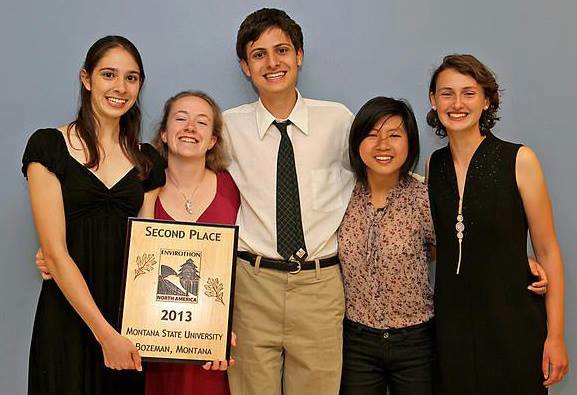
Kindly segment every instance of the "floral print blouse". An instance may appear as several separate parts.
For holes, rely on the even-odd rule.
[[[373,328],[383,329],[407,327],[428,321],[433,317],[433,294],[429,277],[430,247],[435,245],[435,237],[426,185],[409,175],[401,179],[397,185],[390,191],[382,208],[375,208],[370,201],[369,191],[362,183],[357,182],[338,233],[339,256],[341,264],[345,289],[346,311],[346,318]]]

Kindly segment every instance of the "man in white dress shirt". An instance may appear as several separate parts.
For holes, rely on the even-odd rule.
[[[344,312],[344,297],[341,276],[337,257],[336,232],[345,211],[354,184],[353,175],[348,169],[348,132],[352,119],[352,113],[342,104],[303,98],[296,88],[298,74],[303,58],[303,39],[300,26],[283,11],[274,9],[261,9],[247,17],[238,30],[237,52],[242,70],[251,80],[259,95],[259,101],[225,111],[224,117],[233,161],[229,170],[240,190],[241,205],[237,220],[240,227],[233,328],[238,337],[238,346],[232,351],[237,364],[228,371],[232,394],[338,394],[342,359],[342,323]]]

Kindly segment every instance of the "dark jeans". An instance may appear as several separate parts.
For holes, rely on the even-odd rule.
[[[386,330],[374,329],[352,321],[345,319],[344,326],[343,353],[343,368],[340,395],[385,395],[388,388],[391,395],[432,395],[432,386],[434,347],[434,326],[432,321],[405,328]]]

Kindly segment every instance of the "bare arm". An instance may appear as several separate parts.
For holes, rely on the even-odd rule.
[[[144,198],[142,206],[138,214],[138,217],[143,218],[150,219],[154,218],[154,209],[156,200],[159,194],[161,188],[156,188],[156,189],[149,191],[144,194]]]
[[[38,234],[46,265],[50,274],[69,302],[88,326],[102,347],[106,366],[115,369],[136,369],[141,370],[140,358],[136,349],[129,340],[119,335],[103,316],[94,301],[83,277],[77,266],[68,253],[66,242],[66,229],[63,200],[60,184],[56,176],[39,163],[31,163],[27,170],[30,198],[35,226]]]
[[[561,380],[568,370],[568,358],[564,338],[564,280],[563,265],[559,246],[555,232],[551,205],[543,173],[537,157],[533,151],[526,147],[522,147],[518,153],[516,163],[516,176],[519,189],[528,221],[532,245],[538,262],[542,265],[547,275],[549,283],[549,289],[545,297],[547,316],[548,335],[544,346],[543,367],[543,372],[546,378],[545,385],[550,386]]]

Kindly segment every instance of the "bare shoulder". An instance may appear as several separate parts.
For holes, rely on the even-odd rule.
[[[537,156],[535,152],[531,148],[527,146],[523,146],[518,149],[517,157],[516,162],[518,166],[532,166],[539,165],[539,161]]]
[[[543,175],[540,163],[536,153],[530,148],[526,146],[522,146],[517,153],[516,162],[516,172],[517,184],[521,191],[528,186],[539,184],[543,181]]]
[[[518,176],[521,173],[533,173],[540,170],[541,166],[538,158],[536,153],[530,148],[526,146],[523,146],[519,148],[516,159],[516,169]]]
[[[63,136],[66,143],[68,149],[71,154],[77,151],[81,151],[84,153],[85,149],[85,145],[80,137],[77,132],[75,125],[65,124],[56,129],[61,132]],[[79,155],[77,157],[75,153],[73,156],[78,160],[84,159]]]

